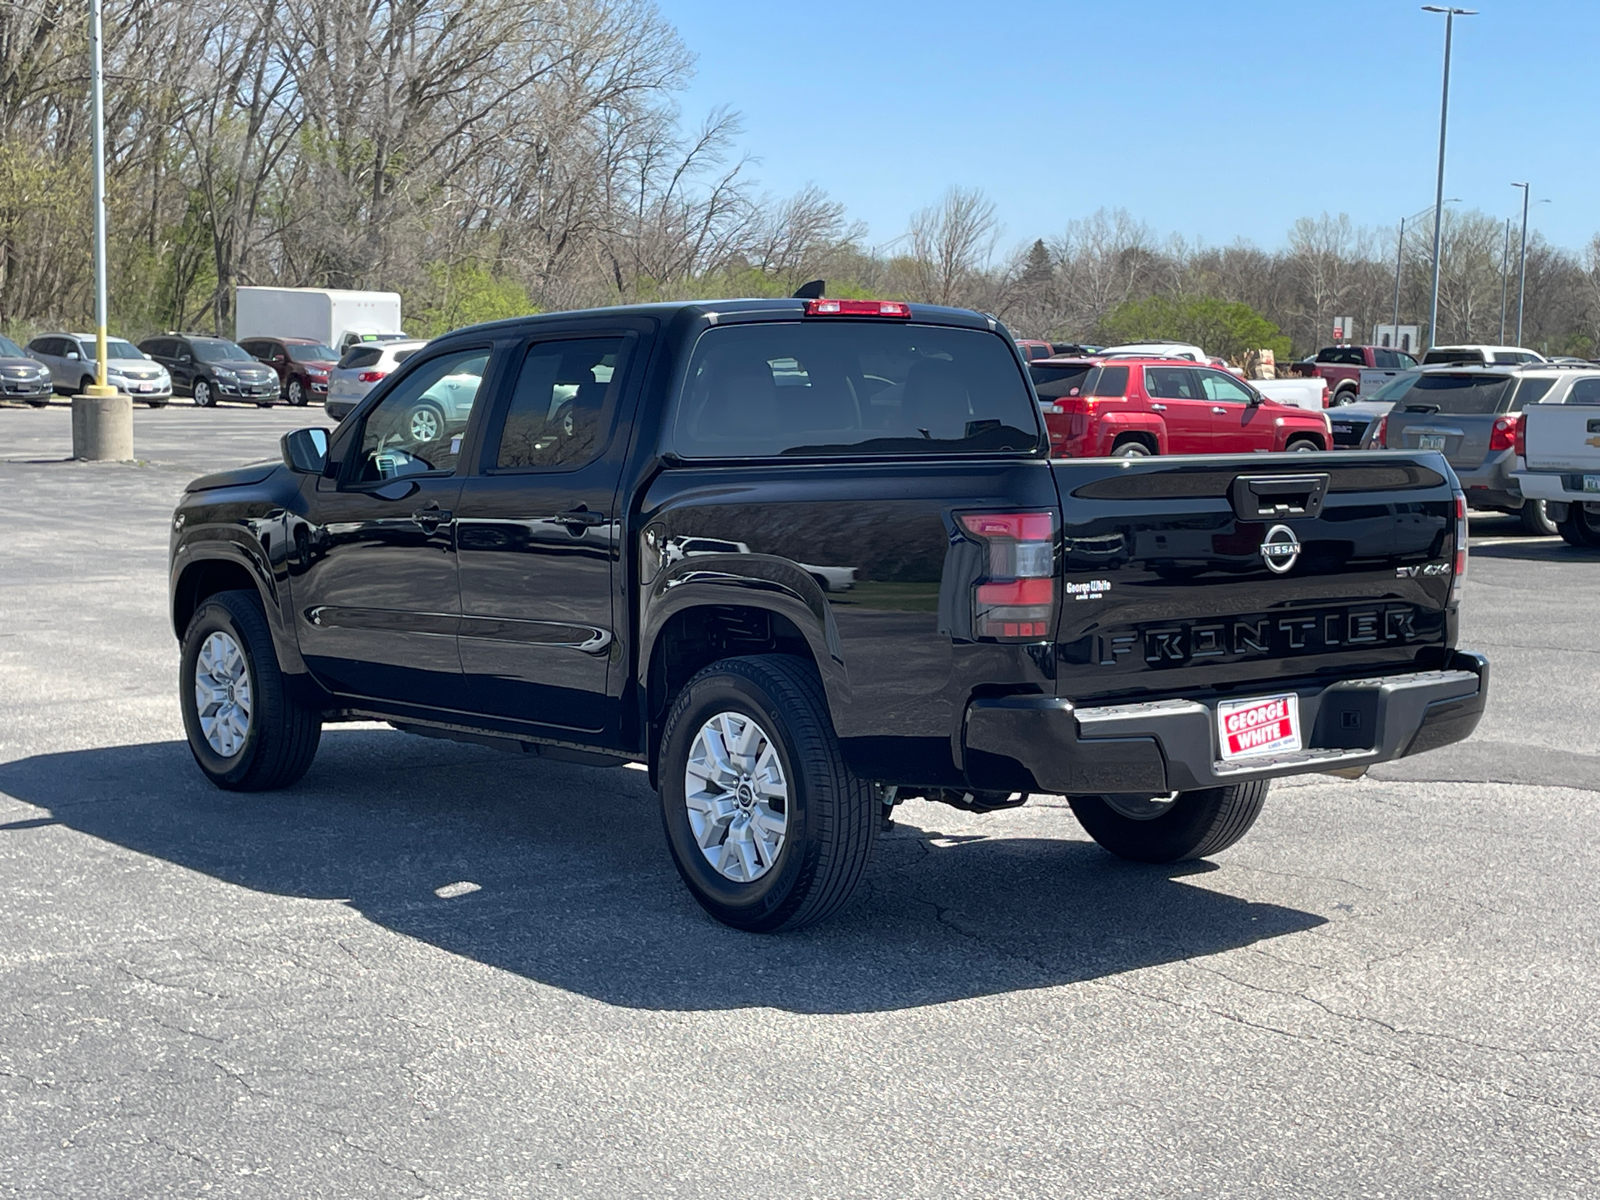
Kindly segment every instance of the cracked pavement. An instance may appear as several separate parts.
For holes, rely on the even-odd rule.
[[[1214,861],[1151,869],[1116,862],[1088,841],[1058,796],[983,817],[917,801],[900,807],[858,902],[836,922],[793,936],[757,939],[715,926],[690,901],[669,862],[644,773],[520,759],[371,726],[331,727],[308,779],[276,796],[232,796],[210,789],[190,762],[173,697],[178,652],[164,621],[166,516],[187,477],[273,453],[278,432],[321,420],[319,411],[189,408],[135,414],[141,466],[66,464],[68,410],[0,409],[0,489],[24,512],[0,546],[0,1195],[792,1197],[1581,1196],[1600,1184],[1600,969],[1596,959],[1600,738],[1588,651],[1595,640],[1600,558],[1478,517],[1462,641],[1493,658],[1495,697],[1474,740],[1352,781],[1311,775],[1279,783],[1252,834]]]

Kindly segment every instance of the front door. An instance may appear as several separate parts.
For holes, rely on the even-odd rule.
[[[482,383],[491,355],[486,346],[419,359],[335,450],[341,460],[337,479],[318,479],[308,505],[309,534],[295,547],[299,563],[291,584],[300,649],[310,669],[327,688],[344,695],[457,710],[467,706],[456,641],[460,617],[455,515],[462,480],[456,471],[467,429],[465,416],[417,437],[414,415],[422,407],[432,411],[442,389],[457,395]]]
[[[616,500],[626,444],[616,416],[638,339],[634,333],[574,334],[533,342],[521,350],[513,381],[484,430],[482,472],[467,478],[456,511],[462,611],[460,654],[474,708],[483,713],[559,729],[594,733],[615,725],[616,707],[607,690],[616,652],[613,589],[622,519]]]
[[[1212,414],[1213,453],[1247,453],[1273,450],[1277,433],[1271,411],[1260,405],[1252,403],[1253,397],[1250,391],[1237,380],[1223,372],[1212,370],[1198,370],[1198,374]]]
[[[1145,385],[1151,409],[1162,416],[1168,432],[1168,452],[1174,454],[1202,454],[1212,452],[1211,405],[1203,395],[1194,370],[1188,367],[1146,366],[1144,370]]]

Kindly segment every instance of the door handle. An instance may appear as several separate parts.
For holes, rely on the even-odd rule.
[[[1227,409],[1221,406],[1212,406],[1211,413],[1219,415],[1226,415]]]
[[[412,520],[422,528],[425,532],[432,533],[443,523],[449,521],[452,516],[451,510],[440,509],[435,503],[417,510],[411,514]]]
[[[1152,403],[1150,406],[1152,410],[1165,412],[1167,409],[1167,405],[1156,403]]]
[[[558,523],[571,526],[590,527],[598,526],[607,522],[604,514],[588,510],[584,505],[558,515],[556,519]]]

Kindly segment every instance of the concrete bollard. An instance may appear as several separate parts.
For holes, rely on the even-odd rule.
[[[114,392],[110,395],[75,395],[72,399],[72,455],[74,459],[97,461],[124,461],[133,459],[132,400],[128,395]]]

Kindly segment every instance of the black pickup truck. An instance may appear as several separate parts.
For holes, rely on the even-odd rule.
[[[664,304],[537,316],[460,330],[420,350],[333,430],[295,430],[276,461],[194,480],[175,513],[171,540],[171,616],[182,645],[180,700],[194,758],[221,788],[281,789],[308,771],[324,722],[360,719],[589,764],[645,763],[659,792],[669,852],[696,899],[719,920],[753,931],[800,926],[836,912],[856,887],[895,802],[918,795],[982,812],[1021,803],[1029,792],[1065,794],[1088,833],[1115,854],[1151,862],[1212,855],[1241,838],[1260,811],[1271,777],[1313,771],[1349,773],[1466,738],[1486,703],[1487,661],[1455,648],[1466,553],[1464,499],[1444,458],[1431,452],[1054,460],[1025,364],[1003,325],[973,312],[888,302],[793,299]]]

